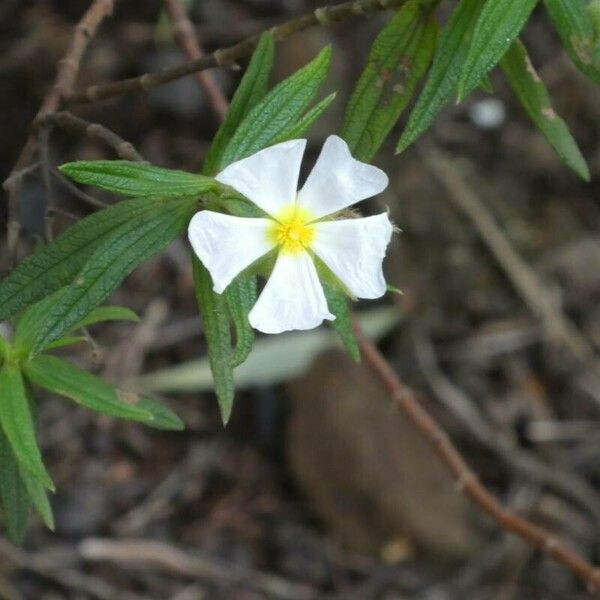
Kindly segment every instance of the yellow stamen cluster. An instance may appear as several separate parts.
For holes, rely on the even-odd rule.
[[[313,241],[315,236],[315,227],[312,223],[315,219],[309,212],[302,208],[295,205],[291,205],[279,213],[268,232],[269,240],[280,247],[280,251],[291,254],[300,252],[309,248]]]

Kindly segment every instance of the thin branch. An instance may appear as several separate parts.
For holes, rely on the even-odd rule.
[[[391,396],[393,404],[401,410],[429,443],[440,459],[457,478],[457,489],[468,497],[503,529],[516,534],[529,544],[562,564],[574,574],[586,583],[591,593],[600,589],[600,570],[569,548],[547,530],[530,522],[504,507],[481,483],[465,461],[445,432],[420,404],[411,389],[403,384],[377,348],[355,324],[355,331],[364,361]]]
[[[83,103],[120,96],[135,92],[142,92],[200,71],[221,67],[236,67],[236,61],[252,52],[261,36],[257,34],[229,47],[187,62],[173,68],[156,73],[147,73],[140,76],[111,83],[95,85],[66,96],[64,101],[68,104]],[[404,4],[407,0],[355,0],[341,4],[320,8],[268,30],[277,41],[316,25],[325,25],[376,11],[397,8]]]
[[[194,27],[188,16],[187,12],[182,0],[164,0],[165,7],[172,21],[175,39],[182,49],[187,58],[193,60],[201,58],[204,54],[197,40]],[[200,86],[206,95],[208,101],[213,111],[221,121],[224,119],[228,109],[228,102],[223,93],[211,74],[203,71],[199,71],[195,74]]]
[[[75,28],[71,42],[64,57],[61,61],[54,84],[44,99],[34,121],[49,113],[57,110],[63,98],[72,91],[82,57],[101,22],[113,12],[115,0],[94,0]],[[12,170],[3,185],[8,194],[8,210],[9,216],[7,251],[14,261],[20,229],[20,224],[18,212],[22,178],[21,174],[33,159],[38,147],[38,132],[33,132],[27,140]]]
[[[98,140],[114,150],[119,157],[126,160],[137,161],[145,160],[135,148],[132,143],[123,139],[111,130],[100,124],[90,122],[67,111],[61,111],[47,114],[37,119],[36,124],[42,126],[49,123],[69,131]]]

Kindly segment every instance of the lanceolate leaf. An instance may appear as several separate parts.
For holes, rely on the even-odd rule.
[[[124,224],[135,220],[142,215],[151,213],[162,204],[162,200],[136,199],[121,202],[83,219],[68,229],[54,241],[23,261],[13,272],[0,283],[0,321],[8,319],[30,304],[37,301],[71,282],[97,246]]]
[[[27,490],[19,472],[19,467],[8,441],[0,429],[0,501],[4,518],[9,536],[14,543],[21,543],[24,537],[31,508]]]
[[[0,424],[20,465],[28,471],[47,489],[54,490],[54,485],[43,464],[39,448],[37,443],[34,423],[21,373],[17,367],[6,362],[0,371]]]
[[[212,281],[209,273],[194,255],[193,259],[193,268],[196,296],[203,321],[204,334],[208,345],[208,355],[211,369],[213,374],[215,390],[219,404],[223,423],[227,424],[231,414],[234,397],[234,388],[231,343],[231,337],[228,311],[224,295],[216,294],[212,288]]]
[[[304,114],[298,121],[285,130],[281,136],[271,141],[269,145],[293,139],[297,139],[306,133],[336,98],[336,93],[334,92],[327,96]]]
[[[64,336],[49,344],[45,348],[46,351],[57,349],[76,344],[83,343],[89,340],[84,336]]]
[[[355,336],[353,330],[351,313],[349,305],[348,297],[341,292],[328,285],[324,285],[324,290],[330,312],[336,317],[334,321],[327,321],[337,332],[344,346],[349,354],[356,362],[360,362],[360,350]]]
[[[136,162],[121,160],[102,160],[98,161],[81,161],[63,164],[60,168],[62,173],[79,183],[91,185],[110,192],[132,197],[160,198],[196,197],[204,193],[218,189],[220,185],[212,178],[187,172],[156,167],[148,163]]]
[[[482,0],[461,0],[441,34],[429,75],[425,85],[410,116],[408,123],[398,143],[396,152],[401,152],[417,139],[432,123],[441,109],[448,101],[456,91],[462,66],[466,57],[469,41],[476,21],[482,6]]]
[[[596,83],[600,83],[600,50],[596,49],[595,31],[586,7],[586,0],[544,0],[545,6],[561,38],[563,45],[569,56],[578,69]]]
[[[235,327],[236,344],[234,352],[231,360],[234,367],[244,362],[252,349],[254,338],[254,331],[249,322],[248,318],[248,314],[256,302],[257,294],[257,284],[255,275],[241,274],[234,279],[224,292],[224,294],[231,319]]]
[[[468,53],[463,66],[458,93],[459,99],[463,99],[476,89],[482,79],[500,60],[522,29],[536,5],[538,0],[486,0],[484,4],[474,29]]]
[[[394,16],[378,35],[370,51],[365,68],[349,101],[340,135],[347,141],[353,156],[366,163],[372,159],[411,98],[416,84],[428,67],[434,51],[437,32],[437,22],[418,0],[411,0]]]
[[[29,501],[42,519],[44,523],[50,530],[54,530],[55,525],[53,512],[46,490],[43,485],[28,472],[20,467],[20,475],[28,495]]]
[[[315,59],[273,88],[247,115],[236,131],[223,155],[219,164],[219,170],[224,166],[254,153],[285,137],[287,132],[293,129],[318,91],[326,76],[331,58],[331,48],[327,47],[320,52]]]
[[[534,68],[523,44],[517,40],[513,44],[502,60],[501,65],[513,90],[528,114],[533,121],[566,164],[585,180],[589,180],[589,170],[583,157],[565,122],[558,116],[552,107],[550,98],[547,90]]]
[[[91,410],[118,418],[139,422],[158,429],[178,430],[183,428],[183,424],[176,415],[153,400],[139,396],[133,393],[117,391],[110,383],[83,370],[64,360],[44,354],[37,356],[25,365],[25,374],[33,383],[54,393],[65,397]]]
[[[126,276],[139,264],[161,250],[185,229],[195,209],[195,201],[187,199],[165,201],[158,206],[153,213],[124,224],[99,244],[73,283],[58,291],[28,309],[19,321],[15,334],[15,345],[28,348],[31,354],[37,353],[62,336],[83,320],[115,290]]]
[[[139,322],[139,317],[130,309],[125,307],[115,306],[103,306],[95,309],[91,312],[81,321],[75,325],[74,329],[83,327],[87,327],[101,322],[112,321],[124,321]]]
[[[220,162],[221,157],[237,128],[250,109],[266,94],[269,75],[273,64],[274,45],[273,38],[269,33],[265,33],[261,37],[246,71],[232,99],[226,117],[213,141],[203,166],[203,174],[208,175],[215,175],[219,167],[225,167]]]

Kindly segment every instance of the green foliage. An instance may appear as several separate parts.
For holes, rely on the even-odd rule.
[[[271,35],[267,33],[262,35],[246,71],[231,101],[228,112],[211,145],[203,166],[203,174],[208,175],[214,175],[225,166],[221,161],[224,152],[229,144],[231,139],[239,125],[251,108],[266,95],[269,75],[273,65],[274,43]]]
[[[118,418],[139,422],[158,429],[179,430],[183,428],[183,424],[175,414],[148,398],[141,397],[133,393],[116,390],[110,383],[83,370],[64,360],[48,355],[38,355],[24,365],[25,374],[34,384],[61,396],[65,397],[90,410]]]
[[[274,139],[269,145],[274,144],[288,140],[300,138],[316,122],[335,99],[337,94],[334,92],[327,96],[308,111],[287,129],[277,138]]]
[[[544,0],[544,4],[561,39],[564,47],[569,56],[578,69],[593,81],[600,84],[600,45],[596,36],[593,19],[591,19],[586,0]]]
[[[41,456],[36,440],[36,432],[22,375],[18,367],[6,361],[0,371],[0,389],[2,393],[0,400],[0,424],[5,435],[19,464],[40,482],[46,489],[54,490],[54,485],[43,464]]]
[[[33,506],[41,518],[44,523],[49,529],[54,530],[54,515],[49,500],[47,491],[42,484],[27,471],[21,468],[20,473],[21,478],[27,492],[29,501]]]
[[[459,83],[458,97],[462,100],[477,88],[482,79],[500,60],[522,29],[539,0],[486,0],[475,25]]]
[[[566,164],[585,180],[589,180],[590,175],[586,162],[581,153],[566,124],[556,113],[552,107],[550,98],[547,90],[532,64],[525,47],[520,41],[516,39],[500,63],[512,88],[529,116]]]
[[[82,184],[92,185],[106,191],[130,197],[159,198],[183,198],[196,197],[207,192],[218,189],[218,185],[213,178],[182,171],[160,168],[147,163],[118,160],[100,160],[98,161],[81,161],[63,164],[60,168],[61,172],[75,181]]]
[[[86,327],[99,323],[109,321],[124,321],[139,322],[139,317],[130,309],[125,307],[115,306],[101,306],[88,313],[86,317],[85,317],[72,328],[75,329]]]
[[[10,445],[4,433],[0,429],[0,501],[8,534],[12,541],[16,543],[21,543],[24,537],[30,513],[31,505],[27,490],[20,474],[19,466],[15,458]]]
[[[323,287],[330,312],[336,317],[335,320],[328,322],[338,334],[345,348],[350,355],[356,362],[360,362],[360,351],[356,337],[353,330],[352,318],[347,296],[341,292],[326,283]]]
[[[116,229],[100,243],[73,282],[36,304],[28,308],[19,320],[15,334],[15,345],[29,347],[31,353],[39,352],[69,331],[84,319],[113,292],[134,268],[161,250],[185,229],[196,207],[195,201],[186,198],[163,202],[155,207],[154,212],[125,223]]]
[[[230,325],[227,305],[224,295],[215,293],[212,288],[212,280],[209,273],[197,258],[192,256],[193,270],[196,296],[199,308],[203,318],[203,329],[207,344],[209,360],[214,380],[214,385],[221,413],[223,423],[227,424],[231,414],[234,397],[233,362],[232,358]]]
[[[245,361],[252,349],[255,335],[248,319],[248,314],[256,302],[257,296],[257,282],[255,274],[246,274],[242,273],[228,286],[224,293],[225,298],[230,317],[235,327],[236,345],[231,359],[233,367],[237,366]]]
[[[219,164],[219,170],[230,163],[250,155],[278,141],[283,141],[299,134],[296,126],[321,86],[327,74],[331,58],[331,48],[326,47],[312,61],[276,86],[257,104],[249,112],[240,124],[223,154]]]
[[[115,389],[111,384],[63,360],[43,354],[37,354],[30,359],[30,347],[22,345],[27,341],[27,336],[21,336],[18,341],[21,345],[16,348],[1,337],[0,400],[0,504],[9,536],[16,542],[22,541],[31,507],[35,508],[50,530],[54,527],[53,513],[45,490],[55,488],[43,465],[35,434],[33,403],[28,396],[25,377],[29,383],[70,399],[87,408],[107,415],[139,422],[158,429],[181,430],[184,424],[173,412],[150,398]],[[135,320],[134,312],[121,307],[109,306],[94,310],[77,323],[77,327],[110,319]],[[79,337],[64,337],[49,345],[48,349],[80,341]]]
[[[431,125],[441,109],[457,90],[462,67],[467,55],[469,44],[473,29],[482,8],[482,0],[460,0],[449,21],[441,33],[431,68],[425,85],[410,116],[406,127],[398,143],[396,150],[397,154],[405,149],[412,143]]]
[[[68,229],[54,241],[26,259],[0,283],[0,321],[8,319],[30,304],[70,283],[81,269],[99,244],[114,236],[114,232],[129,222],[135,222],[137,218],[151,213],[161,204],[163,200],[141,198],[121,202],[83,219]]]
[[[429,10],[425,10],[420,0],[411,0],[391,19],[378,35],[371,49],[365,67],[349,101],[340,134],[347,142],[353,155],[359,160],[370,161],[376,153],[412,97],[416,85],[428,67],[434,51],[437,33],[437,22]]]

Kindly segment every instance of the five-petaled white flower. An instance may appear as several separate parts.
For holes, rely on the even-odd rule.
[[[195,214],[189,225],[189,238],[195,252],[212,276],[215,292],[222,293],[241,271],[276,247],[278,252],[273,270],[261,294],[249,314],[249,321],[254,328],[266,333],[279,333],[286,330],[315,328],[325,319],[333,320],[314,264],[313,255],[318,256],[355,297],[371,299],[381,297],[387,289],[382,270],[382,262],[394,228],[386,213],[368,217],[332,220],[326,218],[355,203],[382,192],[387,186],[388,178],[382,170],[354,159],[342,138],[332,135],[326,140],[319,157],[303,188],[297,191],[301,163],[306,144],[304,139],[291,140],[271,146],[230,165],[217,175],[216,180],[234,188],[266,213],[268,218],[243,218],[205,210]]]

